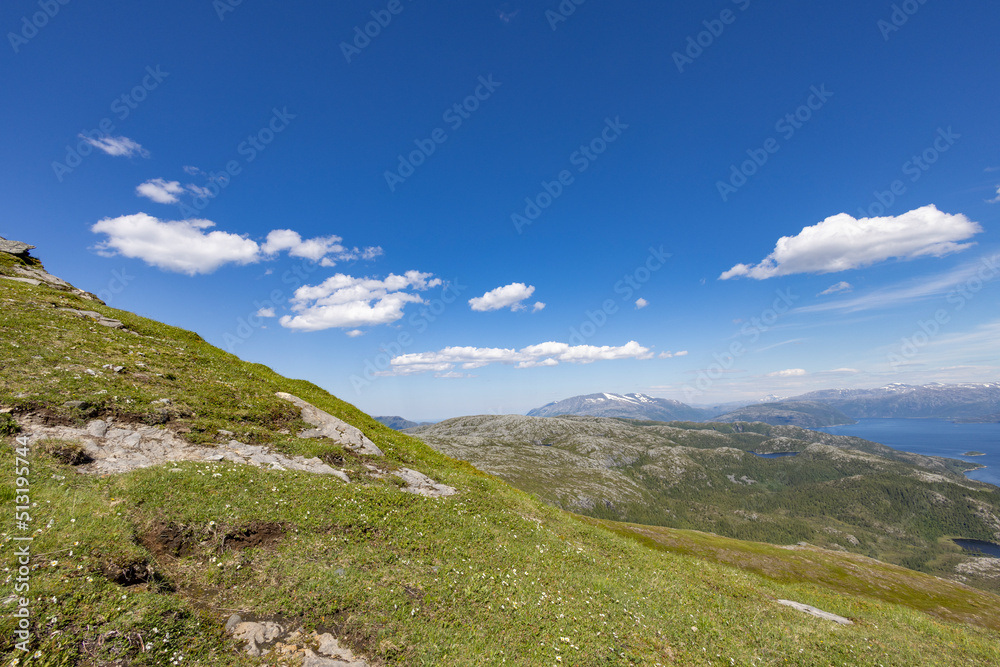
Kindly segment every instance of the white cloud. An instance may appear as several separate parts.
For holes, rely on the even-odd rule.
[[[497,288],[486,293],[481,297],[476,297],[468,300],[472,310],[481,312],[497,310],[508,307],[513,311],[526,308],[521,302],[531,297],[535,290],[535,286],[528,286],[523,283],[512,283],[512,284]],[[535,311],[540,310],[536,306]]]
[[[987,203],[1000,203],[1000,185],[998,185],[996,191],[996,197],[992,199],[987,200]]]
[[[853,286],[849,283],[845,281],[841,281],[829,287],[816,296],[821,296],[839,293],[842,292],[849,292],[853,290]]]
[[[286,250],[290,256],[308,259],[319,262],[324,267],[333,267],[340,261],[356,260],[360,257],[364,259],[372,259],[382,254],[383,250],[379,247],[372,247],[361,250],[357,248],[349,249],[342,245],[342,238],[335,235],[303,239],[299,233],[289,229],[272,230],[261,248],[264,254],[273,255]]]
[[[167,270],[192,275],[211,272],[228,263],[247,264],[259,261],[259,247],[257,243],[240,235],[219,231],[205,232],[216,224],[208,220],[163,221],[143,213],[114,218],[106,218],[92,225],[91,232],[107,234],[108,239],[97,244],[96,249],[106,256],[120,254],[127,257],[141,259],[148,264]]]
[[[274,308],[261,308],[254,314],[258,317],[265,318],[272,318],[276,317],[276,314]]]
[[[333,266],[336,262],[381,255],[381,248],[349,249],[340,244],[340,236],[319,237],[303,240],[298,233],[290,230],[275,230],[269,233],[266,242],[261,245],[243,235],[219,231],[204,231],[216,225],[212,221],[200,219],[177,221],[162,220],[143,213],[104,219],[90,227],[92,232],[109,236],[108,240],[98,243],[96,247],[99,253],[109,256],[117,254],[140,259],[153,266],[190,275],[209,273],[228,263],[247,264],[271,258],[280,251],[288,251],[288,255],[319,261],[322,266]],[[157,201],[158,196],[164,204],[177,191],[178,183],[155,179],[138,187],[150,186],[141,194]]]
[[[828,273],[860,268],[894,258],[909,259],[925,256],[941,256],[968,248],[972,243],[959,243],[982,231],[982,227],[961,214],[952,215],[941,212],[932,204],[894,217],[885,217],[856,219],[845,213],[832,216],[817,224],[803,229],[797,236],[779,238],[773,252],[757,265],[738,264],[720,275],[721,281],[741,276],[761,280],[777,276],[801,273]]]
[[[532,309],[532,312],[538,312],[542,310],[546,307],[545,303],[539,301],[535,303]]]
[[[674,356],[681,357],[686,356],[688,355],[688,351],[684,350],[686,351],[681,351],[674,353]]]
[[[767,377],[798,377],[808,375],[807,371],[803,369],[787,369],[785,370],[777,371],[767,374]]]
[[[683,351],[673,352],[668,351],[662,352],[658,355],[658,358],[663,359],[667,359],[675,357],[682,357],[688,355],[688,351]]]
[[[183,171],[189,175],[194,176],[203,174],[202,170],[197,167],[193,166],[184,166]]]
[[[83,139],[92,146],[111,156],[125,156],[130,157],[137,154],[145,158],[150,156],[149,152],[136,142],[124,136],[114,137],[109,136],[93,138],[80,133],[79,137]]]
[[[347,336],[352,338],[357,337],[364,335],[364,331],[357,329],[345,332]]]
[[[635,303],[636,309],[640,309],[644,308],[648,305],[648,301],[644,298],[640,298],[635,301]]]
[[[572,346],[565,343],[547,342],[519,349],[462,347],[449,347],[436,352],[405,354],[391,359],[392,369],[388,374],[403,375],[430,371],[443,372],[450,371],[459,365],[465,370],[480,368],[494,363],[513,364],[518,368],[528,368],[554,366],[563,363],[585,364],[605,360],[634,359],[651,359],[654,353],[633,340],[620,347],[584,345]]]
[[[280,324],[287,328],[308,331],[317,331],[332,328],[354,329],[358,327],[392,323],[402,318],[407,303],[424,303],[423,298],[416,293],[441,285],[442,281],[427,273],[408,271],[402,276],[391,274],[383,280],[355,277],[343,274],[336,274],[318,285],[307,285],[296,289],[290,306],[297,315],[281,317]]]
[[[136,191],[137,195],[145,197],[157,203],[166,204],[174,204],[179,202],[178,195],[183,194],[185,190],[178,181],[167,181],[161,178],[155,178],[147,181],[137,186]]]
[[[477,375],[471,374],[462,373],[451,371],[453,372],[439,373],[435,373],[434,378],[452,379],[465,379],[478,377]]]
[[[179,181],[170,181],[160,178],[155,178],[147,181],[137,186],[136,191],[137,195],[145,197],[157,203],[166,204],[177,204],[180,200],[180,195],[189,194],[196,198],[209,198],[213,196],[210,189],[193,184],[181,185]]]

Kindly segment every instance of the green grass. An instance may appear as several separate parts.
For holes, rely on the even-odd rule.
[[[969,623],[958,623],[816,581],[766,576],[695,554],[667,552],[555,508],[386,427],[310,383],[283,378],[263,366],[245,363],[186,332],[44,287],[13,283],[0,285],[0,406],[81,425],[94,416],[149,423],[158,398],[173,399],[166,426],[196,442],[213,443],[220,427],[246,441],[267,442],[288,453],[337,455],[339,450],[324,441],[297,439],[300,417],[273,393],[291,392],[362,429],[385,452],[388,464],[410,466],[460,490],[456,497],[432,499],[406,494],[388,480],[351,483],[290,471],[269,471],[227,463],[181,463],[106,477],[83,476],[37,447],[31,455],[32,545],[31,605],[34,642],[30,657],[14,651],[11,616],[0,618],[0,655],[32,665],[176,664],[274,664],[242,655],[221,627],[233,611],[278,616],[310,629],[330,630],[377,665],[722,665],[737,664],[982,665],[1000,662],[1000,632]],[[843,628],[774,604],[777,598],[795,599],[855,619],[856,625]],[[0,457],[0,499],[13,505],[15,435],[7,434]],[[93,309],[124,322],[137,336],[58,311],[56,307]],[[4,524],[5,587],[11,586],[13,525]],[[146,571],[145,581],[126,586],[114,582],[123,571]],[[266,539],[244,548],[237,537],[255,530]],[[994,617],[1000,616],[1000,599],[980,593]],[[103,364],[126,366],[122,374],[100,368]],[[63,406],[69,400],[87,401],[83,409]]]

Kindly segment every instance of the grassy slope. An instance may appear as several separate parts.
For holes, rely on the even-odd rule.
[[[0,404],[19,410],[46,410],[55,418],[81,423],[94,414],[128,420],[156,420],[154,400],[169,396],[174,402],[170,425],[197,442],[213,442],[217,428],[227,428],[243,440],[274,443],[285,452],[345,456],[327,443],[290,437],[302,422],[274,393],[287,390],[363,429],[386,453],[389,462],[416,468],[460,489],[458,497],[431,500],[402,493],[390,482],[344,484],[334,479],[227,464],[179,464],[179,474],[160,467],[105,479],[83,476],[35,451],[31,458],[33,542],[32,616],[38,659],[13,653],[11,618],[0,619],[0,652],[28,664],[168,664],[182,654],[184,664],[253,665],[223,633],[220,624],[234,610],[285,616],[311,628],[330,628],[377,663],[414,665],[531,664],[625,664],[987,664],[1000,661],[999,633],[982,627],[944,622],[910,608],[837,592],[811,582],[782,582],[689,555],[662,552],[558,510],[388,428],[309,383],[290,380],[207,345],[195,335],[49,289],[1,281],[0,296]],[[283,532],[280,538],[251,549],[227,549],[222,537],[265,522]],[[774,598],[791,598],[857,619],[855,626],[839,627],[773,604]],[[154,581],[125,588],[109,580],[105,573],[147,562],[159,573]],[[53,306],[92,309],[121,320],[140,337],[55,310]],[[13,506],[13,451],[9,445],[0,452],[0,501]],[[156,539],[166,527],[182,537],[182,551],[172,553]],[[12,525],[3,535],[9,586]],[[88,400],[86,411],[61,407],[67,400]],[[100,368],[105,363],[126,366],[120,375]],[[999,613],[1000,600],[975,594]],[[347,456],[344,468],[361,468]]]

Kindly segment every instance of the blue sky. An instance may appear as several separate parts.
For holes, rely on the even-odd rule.
[[[33,243],[50,271],[122,308],[196,331],[212,343],[292,376],[307,378],[371,413],[430,420],[463,414],[520,412],[579,393],[638,391],[697,404],[893,383],[995,381],[1000,375],[1000,237],[1000,125],[997,121],[1000,9],[995,2],[692,2],[422,2],[281,3],[264,0],[207,0],[133,4],[15,0],[0,9],[3,137],[0,164],[4,209],[0,235]]]

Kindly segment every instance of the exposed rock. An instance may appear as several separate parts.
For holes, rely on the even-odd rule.
[[[455,488],[445,485],[436,483],[426,475],[408,468],[401,468],[386,472],[371,464],[366,464],[366,468],[370,471],[372,477],[383,479],[390,474],[401,479],[406,485],[402,491],[428,497],[441,497],[453,495],[458,492]]]
[[[41,286],[42,282],[36,279],[26,278],[7,276],[0,276],[0,278],[8,280],[15,281],[32,285],[37,286]]]
[[[419,472],[406,468],[401,468],[393,472],[393,474],[403,480],[406,484],[404,491],[428,497],[441,497],[453,495],[458,492],[455,488],[442,484],[437,483],[427,476]]]
[[[326,437],[354,451],[374,456],[384,456],[383,452],[357,428],[339,419],[303,400],[293,395],[283,392],[278,392],[277,396],[292,403],[301,409],[303,420],[317,428],[304,430],[297,435],[302,438],[317,438]]]
[[[853,621],[843,617],[824,611],[812,606],[788,600],[778,599],[778,604],[784,605],[808,614],[843,625],[853,625]]]
[[[246,642],[246,651],[249,655],[256,656],[262,655],[261,646],[274,642],[286,632],[278,623],[266,621],[264,622],[241,622],[235,625],[230,631],[235,638]]]
[[[123,329],[124,327],[123,323],[114,319],[106,317],[94,311],[88,311],[66,308],[61,308],[58,310],[71,313],[78,316],[93,319],[100,325],[116,329]]]
[[[0,236],[0,252],[21,256],[27,255],[29,251],[37,247],[32,245],[18,241],[8,240]]]
[[[228,620],[225,626],[226,632],[233,635],[236,639],[246,642],[245,649],[250,656],[261,656],[268,653],[290,656],[301,654],[303,658],[302,667],[369,667],[366,661],[356,656],[350,649],[342,647],[334,636],[328,633],[320,634],[313,632],[307,635],[301,628],[290,632],[286,627],[273,621],[261,621],[257,622],[245,621],[237,614],[233,614]]]
[[[329,466],[318,458],[291,457],[272,452],[265,446],[244,444],[234,440],[217,447],[207,447],[190,444],[169,430],[150,426],[119,425],[111,421],[91,420],[85,428],[65,426],[48,426],[38,417],[27,415],[18,420],[24,435],[33,440],[49,438],[79,442],[91,462],[76,468],[81,472],[100,474],[122,473],[169,462],[186,461],[228,461],[280,470],[293,470],[334,476],[346,482],[350,481],[346,474]]]

